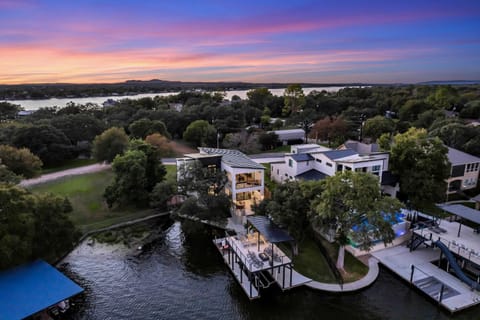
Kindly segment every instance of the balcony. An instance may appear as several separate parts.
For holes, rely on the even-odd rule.
[[[253,180],[251,181],[239,182],[235,185],[237,190],[240,189],[250,188],[255,187],[261,186],[261,181],[259,180]]]

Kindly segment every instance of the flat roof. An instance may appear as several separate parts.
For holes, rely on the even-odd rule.
[[[439,204],[438,207],[447,212],[456,215],[473,222],[479,224],[480,224],[480,211],[471,208],[460,204],[455,204],[445,205]]]
[[[82,292],[83,289],[56,269],[44,261],[38,260],[0,273],[0,319],[22,319],[41,311],[64,300]]]
[[[268,217],[262,216],[248,216],[247,221],[260,233],[270,242],[273,243],[285,242],[294,240],[287,232],[280,228],[272,221]]]

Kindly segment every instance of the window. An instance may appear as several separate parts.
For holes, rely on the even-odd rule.
[[[345,171],[350,171],[353,169],[351,167],[345,166]]]
[[[277,171],[277,176],[279,173],[279,169],[275,170]]]
[[[338,165],[337,166],[337,171],[342,171],[343,170],[343,166],[340,164]]]
[[[479,167],[479,163],[471,163],[473,164],[468,164],[466,167],[466,172],[471,172],[478,171]]]
[[[372,172],[376,172],[380,171],[380,165],[374,165],[376,166],[372,166]]]
[[[320,159],[316,159],[317,162],[322,163],[322,160]]]
[[[288,161],[289,167],[292,167],[293,166],[293,162],[292,159],[288,159],[290,160]]]
[[[326,162],[326,164],[328,167],[332,167],[332,163]]]

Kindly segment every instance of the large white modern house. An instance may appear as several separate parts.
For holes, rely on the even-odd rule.
[[[328,176],[333,176],[336,172],[345,171],[351,171],[368,172],[378,176],[380,181],[383,193],[395,197],[398,190],[398,186],[397,179],[388,171],[389,153],[378,151],[378,147],[354,141],[347,141],[344,145],[334,150],[314,144],[295,145],[291,147],[291,153],[285,155],[284,159],[271,164],[271,179],[280,183],[287,181],[300,180],[318,180],[323,179]]]
[[[450,176],[447,180],[448,185],[447,194],[451,194],[460,191],[476,188],[478,181],[480,166],[480,158],[453,148],[448,147],[447,157],[451,165]]]
[[[207,148],[199,148],[199,153],[189,154],[185,154],[184,157],[176,159],[177,167],[177,179],[182,178],[178,176],[179,168],[185,168],[188,172],[188,165],[196,162],[213,170],[224,170],[228,179],[225,189],[226,194],[232,197],[232,213],[240,217],[253,214],[252,206],[256,203],[258,203],[264,199],[264,166],[255,162],[238,150]]]

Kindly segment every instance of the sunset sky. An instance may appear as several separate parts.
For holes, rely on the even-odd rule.
[[[439,80],[480,80],[480,0],[353,1],[250,1],[200,1],[122,1],[80,0],[76,1],[30,0],[0,0],[0,84],[52,82],[89,83],[94,82],[116,82],[132,79],[153,79],[191,81],[307,82],[326,83],[351,82],[388,83]]]

